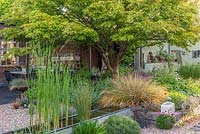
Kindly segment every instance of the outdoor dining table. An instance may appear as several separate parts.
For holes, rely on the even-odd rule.
[[[20,77],[26,78],[27,72],[23,71],[10,71],[10,75],[11,74],[17,77],[18,78],[22,78]]]

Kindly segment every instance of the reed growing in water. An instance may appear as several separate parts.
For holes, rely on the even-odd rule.
[[[60,123],[60,120],[65,119],[65,123],[67,126],[68,122],[68,118],[69,96],[69,90],[70,76],[68,68],[64,67],[65,66],[59,63],[54,63],[50,60],[52,56],[52,51],[50,50],[45,50],[45,54],[43,55],[38,55],[35,53],[33,54],[35,58],[35,62],[36,66],[39,65],[45,66],[45,68],[36,70],[36,78],[34,79],[30,79],[28,82],[30,87],[28,95],[30,103],[29,109],[30,113],[31,120],[30,124],[32,127],[35,123],[37,125],[36,130],[47,131],[53,130],[57,128],[62,127],[62,123]],[[44,60],[41,64],[41,58],[46,59],[46,61]],[[40,54],[43,52],[36,52]],[[35,131],[35,128],[31,131]],[[35,121],[35,117],[36,115],[36,119]]]

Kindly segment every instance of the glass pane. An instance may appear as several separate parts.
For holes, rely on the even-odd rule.
[[[17,44],[13,41],[5,42],[7,41],[1,41],[0,44],[0,65],[15,65],[16,63],[16,57],[11,53],[9,53],[10,49],[14,48],[16,45]],[[7,58],[3,60],[2,57],[5,56],[5,54]]]

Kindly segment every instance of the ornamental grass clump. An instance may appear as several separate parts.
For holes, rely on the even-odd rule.
[[[73,130],[72,134],[107,134],[106,131],[105,127],[102,125],[100,125],[96,122],[83,122],[81,123],[77,126],[73,128]]]
[[[131,75],[127,75],[129,76],[124,76],[122,77],[118,80],[113,80],[113,85],[111,89],[108,89],[102,92],[103,96],[101,100],[101,104],[106,107],[107,106],[127,107],[134,106],[159,106],[166,98],[168,94],[167,90],[166,88],[162,86],[158,86],[157,84],[150,82],[152,81],[144,80],[139,78],[135,78]]]
[[[184,78],[188,78],[199,79],[200,77],[200,65],[198,64],[194,65],[185,65],[180,67],[179,70],[179,74]]]
[[[79,121],[81,121],[86,120],[90,118],[90,111],[92,106],[93,98],[93,89],[91,89],[90,84],[85,80],[83,80],[79,78],[76,80],[75,80],[76,85],[74,85],[72,91],[73,89],[72,94],[72,104],[75,108],[77,112]]]
[[[105,129],[106,127],[107,134],[139,134],[141,133],[141,129],[138,123],[130,118],[125,116],[114,115],[110,117],[104,122]]]

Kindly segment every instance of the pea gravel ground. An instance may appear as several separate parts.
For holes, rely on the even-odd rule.
[[[162,130],[158,129],[153,126],[148,128],[143,128],[142,130],[142,134],[200,134],[200,128],[197,132],[193,127],[197,124],[198,124],[199,120],[195,120],[195,121],[186,122],[184,126],[182,127],[174,127],[173,129],[169,130]]]
[[[29,118],[30,118],[28,113],[28,109],[25,109],[21,108],[16,110],[15,108],[14,110],[12,104],[3,104],[5,105],[0,105],[0,134],[3,133],[16,129],[23,128],[27,126],[29,126]],[[200,131],[194,131],[194,129],[190,129],[194,126],[198,124],[199,120],[194,120],[196,121],[193,121],[186,123],[185,124],[183,127],[175,127],[171,130],[160,130],[154,127],[154,126],[147,128],[143,128],[142,130],[142,134],[200,134]]]
[[[27,126],[29,126],[29,121],[30,123],[29,118],[30,120],[29,111],[30,110],[21,108],[19,109],[13,109],[13,104],[3,104],[5,105],[0,105],[0,134],[3,133],[13,130],[23,128]]]

